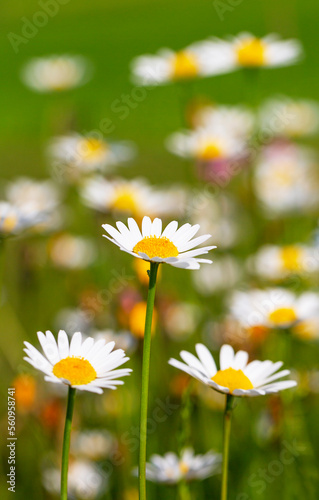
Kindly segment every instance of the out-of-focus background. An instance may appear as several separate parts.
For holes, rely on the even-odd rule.
[[[67,392],[44,383],[43,377],[23,361],[23,340],[39,345],[35,332],[50,329],[56,335],[59,329],[113,339],[128,352],[133,373],[117,391],[105,391],[105,395],[79,394],[76,403],[71,464],[81,465],[70,498],[137,499],[137,482],[130,470],[137,465],[140,380],[142,352],[143,304],[147,295],[146,270],[103,238],[101,224],[124,220],[131,215],[139,220],[143,212],[169,220],[202,224],[219,248],[212,252],[214,265],[201,271],[186,271],[163,266],[158,284],[155,332],[152,345],[148,457],[154,453],[178,452],[186,445],[193,447],[196,453],[221,452],[223,397],[198,385],[166,363],[183,349],[193,352],[196,341],[204,342],[216,355],[223,341],[249,351],[251,358],[283,360],[298,383],[298,388],[273,396],[241,400],[235,411],[231,442],[229,500],[318,498],[318,465],[319,372],[318,361],[319,313],[309,312],[318,292],[318,206],[309,199],[315,195],[318,174],[317,143],[318,94],[317,5],[315,1],[189,1],[101,0],[59,2],[23,0],[3,3],[1,16],[0,147],[1,158],[0,197],[33,217],[44,208],[38,222],[20,231],[10,230],[17,222],[10,218],[1,243],[1,363],[0,367],[2,456],[1,499],[11,498],[7,488],[7,389],[15,386],[17,409],[17,480],[15,498],[55,499]],[[180,50],[194,42],[214,36],[224,38],[244,31],[260,36],[275,32],[285,39],[299,39],[305,54],[296,65],[260,70],[255,75],[241,70],[214,76],[142,88],[132,82],[131,61],[141,54],[154,54],[163,47]],[[247,149],[252,153],[235,175],[217,180],[209,175],[211,165],[175,155],[166,148],[168,136],[181,129],[194,129],[202,108],[241,105],[254,118]],[[56,55],[81,56],[86,70],[80,86],[63,91],[39,92],[26,84],[24,69],[32,59]],[[250,289],[278,287],[291,291],[296,309],[294,321],[246,325],[244,310],[234,306],[236,290],[248,295]],[[307,115],[292,114],[296,131],[261,129],[261,111],[269,100],[276,98],[274,116],[282,115],[279,106],[288,99],[308,101]],[[68,153],[63,160],[63,145],[56,139],[76,133],[90,138],[88,170]],[[220,487],[219,474],[190,484],[192,499],[218,498]],[[149,499],[176,499],[176,487],[148,483]],[[114,149],[113,163],[95,171],[93,159]],[[116,191],[113,179],[138,179],[135,187],[129,184]],[[50,182],[37,191],[25,178]],[[301,308],[296,302],[305,292],[311,294]],[[282,461],[281,450],[287,450],[290,460]],[[163,418],[156,419],[158,407]],[[32,72],[33,82],[40,76]]]

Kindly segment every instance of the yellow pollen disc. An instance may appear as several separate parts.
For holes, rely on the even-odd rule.
[[[149,236],[144,238],[135,245],[133,252],[137,253],[141,252],[144,253],[151,259],[155,257],[165,258],[172,257],[177,257],[179,252],[177,248],[168,238],[164,237]]]
[[[209,143],[199,151],[198,156],[200,160],[207,161],[220,158],[222,154],[220,147],[215,143]]]
[[[265,57],[265,45],[263,41],[257,38],[253,38],[248,40],[242,41],[239,45],[236,50],[238,63],[243,66],[250,67],[257,67],[265,65],[266,62]]]
[[[303,321],[299,323],[294,327],[293,332],[299,337],[306,340],[314,339],[318,337],[318,326],[317,322],[310,319],[310,320]]]
[[[132,214],[137,214],[137,205],[135,193],[128,189],[123,189],[119,189],[114,198],[112,202],[112,208],[117,210],[121,212]]]
[[[184,462],[180,462],[179,466],[180,472],[184,475],[186,475],[187,474],[189,470],[189,466]]]
[[[241,389],[246,390],[253,389],[253,386],[251,382],[248,377],[244,374],[242,370],[236,370],[232,368],[230,368],[223,370],[219,370],[212,379],[215,382],[221,386],[229,388],[231,394],[235,389]]]
[[[2,232],[7,233],[11,233],[15,228],[18,222],[18,220],[16,216],[14,215],[8,215],[2,222],[2,226],[1,228]]]
[[[284,269],[290,271],[296,271],[300,270],[301,266],[301,249],[295,246],[287,246],[283,248],[282,247],[281,254],[282,264]]]
[[[81,140],[79,150],[82,155],[87,159],[90,160],[94,160],[98,158],[104,154],[107,150],[108,149],[107,145],[103,142],[97,139],[91,138]]]
[[[61,360],[53,366],[53,372],[54,375],[59,378],[68,380],[72,386],[77,385],[84,385],[88,384],[94,380],[97,376],[96,372],[89,361],[81,357],[68,357]]]
[[[282,307],[284,308],[279,308],[271,313],[269,315],[269,320],[276,325],[280,326],[284,325],[288,323],[293,323],[297,320],[297,316],[293,308],[288,308]]]
[[[196,57],[192,54],[188,52],[181,51],[176,53],[172,62],[172,71],[174,79],[184,79],[196,77],[198,74],[198,63]]]

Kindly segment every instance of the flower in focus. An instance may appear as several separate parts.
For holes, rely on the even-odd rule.
[[[71,445],[71,454],[84,458],[97,461],[108,457],[115,451],[117,444],[113,435],[109,432],[105,430],[86,430],[79,432],[74,432],[72,436]]]
[[[87,337],[83,342],[81,332],[76,332],[72,337],[70,343],[66,331],[60,330],[57,342],[51,332],[38,332],[38,337],[44,353],[44,356],[32,345],[28,342],[24,342],[26,347],[24,350],[27,355],[24,359],[34,367],[44,373],[46,381],[59,384],[64,384],[83,391],[95,392],[101,394],[104,388],[115,389],[117,385],[122,385],[124,381],[116,380],[120,377],[129,375],[131,369],[116,369],[128,360],[123,350],[119,349],[112,352],[115,342],[105,343],[104,339],[95,342],[93,338]]]
[[[211,246],[194,249],[199,245],[211,237],[208,234],[193,238],[200,228],[198,224],[193,226],[187,223],[178,228],[178,223],[175,221],[170,222],[162,232],[162,221],[156,217],[153,222],[148,216],[144,216],[142,223],[142,233],[135,220],[131,218],[128,219],[128,227],[121,222],[116,223],[118,230],[106,223],[102,226],[110,236],[102,235],[115,244],[122,250],[136,257],[150,262],[165,263],[169,264],[175,267],[186,269],[199,269],[201,263],[212,263],[209,259],[196,258],[200,255],[206,254],[210,250],[217,247]]]
[[[56,267],[70,269],[78,269],[85,268],[93,262],[96,256],[96,251],[92,241],[87,238],[65,234],[56,235],[49,243],[48,248],[49,255],[51,260]]]
[[[17,179],[8,185],[6,191],[8,201],[14,206],[18,208],[23,213],[33,218],[41,217],[41,222],[33,229],[38,230],[56,229],[61,223],[61,215],[58,210],[61,202],[60,194],[56,186],[50,180],[38,181],[23,177]]]
[[[202,344],[197,344],[196,347],[198,358],[185,350],[180,353],[182,359],[185,363],[174,359],[170,359],[169,364],[187,373],[206,385],[211,387],[219,392],[235,396],[252,397],[274,393],[295,386],[296,382],[291,380],[277,381],[277,380],[290,374],[289,370],[278,371],[282,366],[283,362],[261,361],[254,360],[248,364],[248,353],[244,351],[239,351],[235,354],[233,349],[229,344],[224,344],[220,350],[220,368],[218,371],[213,357],[207,347]]]
[[[80,191],[85,204],[101,212],[107,213],[110,212],[116,216],[132,216],[138,218],[142,218],[145,213],[150,216],[161,215],[159,216],[172,215],[181,215],[185,204],[185,196],[183,190],[170,187],[169,189],[155,189],[142,179],[127,180],[123,179],[107,180],[101,177],[94,177],[87,180]]]
[[[194,480],[204,479],[213,475],[220,471],[220,467],[221,459],[220,455],[211,451],[202,455],[195,455],[194,450],[190,448],[186,448],[181,453],[180,457],[176,454],[172,452],[168,452],[164,456],[156,455],[152,455],[150,458],[150,463],[146,463],[146,478],[152,482],[168,484],[176,484],[183,480],[188,482]]]
[[[68,494],[73,497],[82,500],[94,500],[99,496],[106,487],[105,472],[95,463],[86,459],[81,459],[79,460],[74,460],[70,462],[68,474]],[[60,472],[58,468],[46,468],[43,472],[43,484],[46,490],[50,493],[56,495],[60,493],[59,485],[60,479]]]
[[[294,325],[299,321],[318,316],[319,312],[319,297],[316,293],[306,292],[297,297],[294,293],[282,288],[271,288],[264,290],[252,290],[248,292],[235,292],[232,296],[230,302],[230,309],[233,316],[247,329],[264,328],[288,328]]]
[[[81,56],[76,56],[62,55],[60,56],[54,55],[49,57],[35,58],[29,61],[24,67],[21,74],[23,82],[34,91],[42,93],[65,91],[82,85],[88,81],[91,75],[91,66],[87,60]]]
[[[254,176],[254,181],[255,191],[257,196],[271,215],[278,213],[284,213],[299,210],[310,210],[315,208],[318,204],[319,200],[317,195],[319,186],[318,175],[316,171],[316,161],[313,156],[309,151],[291,144],[275,144],[266,148],[257,164]]]
[[[16,377],[11,385],[15,388],[15,398],[18,410],[23,411],[27,411],[31,410],[34,406],[35,401],[36,397],[36,381],[31,375],[27,374],[21,374]]]
[[[281,136],[291,138],[297,138],[315,134],[319,129],[319,103],[307,100],[293,100],[286,97],[281,98],[271,99],[265,102],[261,108],[259,115],[259,121],[261,129],[270,133],[274,136]]]
[[[43,221],[43,213],[26,213],[22,210],[15,206],[7,202],[0,202],[0,238],[8,236],[16,235],[27,229],[33,228]]]
[[[135,157],[135,148],[132,143],[124,141],[118,142],[107,142],[102,138],[98,138],[88,135],[82,135],[75,133],[54,138],[48,146],[47,152],[50,160],[53,173],[56,177],[66,178],[70,182],[75,182],[79,180],[82,175],[90,174],[96,171],[104,172],[110,171],[117,165],[127,162]]]
[[[220,57],[224,58],[224,63],[228,65],[229,70],[242,67],[247,68],[274,67],[287,66],[295,63],[302,57],[302,46],[298,40],[281,40],[277,34],[270,34],[260,39],[249,33],[244,32],[226,41],[216,38],[211,39],[212,50],[220,53]]]
[[[256,254],[249,259],[249,265],[257,275],[264,279],[276,281],[284,279],[290,275],[295,274],[300,275],[304,273],[311,274],[319,270],[319,249],[300,244],[293,244],[284,246],[266,245],[260,248]]]
[[[201,41],[193,44],[180,51],[175,52],[169,49],[162,49],[155,55],[145,55],[137,57],[132,61],[131,68],[133,76],[133,81],[138,85],[144,85],[155,86],[171,82],[210,76],[226,72],[229,70],[229,63],[210,41]]]

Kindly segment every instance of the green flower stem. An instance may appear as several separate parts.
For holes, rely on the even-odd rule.
[[[178,483],[178,494],[179,500],[191,500],[191,496],[189,486],[189,484],[183,480]]]
[[[69,453],[72,422],[76,389],[69,386],[67,407],[65,424],[63,441],[62,458],[61,481],[61,500],[67,500],[68,498],[67,488],[68,484],[68,471]]]
[[[140,439],[139,462],[139,500],[146,500],[146,453],[147,431],[147,420],[148,402],[149,380],[150,357],[151,345],[151,332],[155,295],[157,273],[159,264],[151,262],[149,274],[149,283],[147,303],[144,336],[143,352],[142,375],[141,395],[140,418]]]
[[[232,410],[233,412],[234,397],[228,393],[226,397],[226,402],[224,414],[224,423],[223,446],[223,456],[222,475],[222,479],[221,500],[227,500],[227,495],[228,473],[229,449],[230,438],[231,424]]]

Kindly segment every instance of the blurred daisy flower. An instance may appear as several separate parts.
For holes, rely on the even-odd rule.
[[[94,244],[90,239],[65,233],[53,237],[49,242],[48,247],[48,253],[52,262],[56,267],[68,269],[79,269],[84,268],[93,263],[96,257],[96,250]]]
[[[124,330],[116,331],[109,329],[103,330],[97,330],[91,331],[92,337],[96,340],[104,339],[106,343],[110,342],[114,342],[121,349],[130,354],[136,350],[137,344],[136,338],[134,338],[131,332]]]
[[[216,38],[211,39],[212,50],[220,53],[220,58],[223,58],[225,66],[227,65],[230,71],[239,67],[250,68],[270,67],[287,66],[295,63],[302,57],[302,46],[298,40],[281,40],[279,36],[275,34],[271,34],[261,38],[256,37],[249,33],[244,32],[235,37],[233,37],[228,40],[223,40]]]
[[[66,179],[71,182],[77,182],[83,175],[91,174],[97,171],[104,172],[112,170],[115,166],[127,162],[133,158],[136,153],[135,146],[130,142],[125,141],[115,142],[107,142],[102,138],[98,138],[88,135],[82,135],[75,133],[70,133],[69,135],[57,137],[51,140],[47,150],[51,165],[52,171],[56,178]]]
[[[244,106],[209,105],[201,106],[196,110],[192,116],[192,123],[196,129],[208,129],[224,131],[230,133],[235,137],[247,139],[252,134],[255,123],[255,118],[253,113],[249,109]]]
[[[168,452],[163,456],[153,454],[150,458],[150,463],[146,463],[146,477],[149,481],[171,485],[179,483],[181,481],[186,481],[201,480],[220,472],[221,455],[211,451],[202,455],[195,455],[193,448],[186,448],[181,452],[180,456],[172,452]]]
[[[262,106],[259,113],[259,125],[262,130],[274,136],[279,136],[291,138],[297,138],[312,135],[318,132],[319,128],[319,104],[314,101],[301,99],[296,101],[286,97],[279,97],[266,101]]]
[[[239,351],[235,354],[233,349],[229,344],[224,344],[220,350],[220,368],[218,371],[213,356],[204,344],[196,344],[196,351],[198,358],[185,350],[180,353],[183,362],[174,359],[170,359],[169,364],[187,373],[206,385],[222,393],[235,396],[252,397],[269,394],[276,393],[282,390],[296,386],[296,382],[291,380],[277,381],[277,380],[290,374],[289,370],[278,371],[282,366],[283,362],[262,361],[254,360],[248,364],[248,353],[244,351]]]
[[[201,268],[197,273],[193,274],[193,281],[196,289],[201,295],[205,295],[207,296],[220,291],[228,290],[237,285],[242,275],[242,267],[238,261],[230,255],[226,255],[224,256],[220,256],[216,263],[208,268]]]
[[[117,444],[116,440],[112,434],[105,430],[93,429],[78,432],[74,432],[71,441],[71,454],[75,455],[75,456],[98,461],[110,456],[116,450]]]
[[[214,47],[210,41],[200,41],[193,44],[180,51],[175,51],[168,49],[162,49],[155,55],[143,55],[135,58],[131,63],[132,79],[138,85],[144,85],[153,86],[165,84],[171,82],[211,76],[226,72],[228,71],[228,61],[224,59],[221,53]]]
[[[201,309],[195,304],[184,302],[170,302],[172,303],[165,304],[161,313],[161,320],[166,333],[168,337],[175,341],[180,341],[184,340],[193,334],[193,332],[197,329],[201,316]]]
[[[85,181],[81,190],[82,198],[85,204],[101,212],[107,213],[110,212],[118,216],[123,215],[141,218],[145,214],[151,216],[182,215],[185,205],[186,193],[181,189],[171,187],[166,190],[152,187],[143,179],[135,179],[131,180],[121,179],[107,180],[101,177],[94,177]]]
[[[316,161],[311,152],[306,149],[290,144],[275,144],[266,148],[257,163],[254,175],[254,184],[256,195],[271,215],[278,213],[285,213],[298,210],[310,210],[315,208],[319,203],[318,192],[319,182],[316,170]]]
[[[306,292],[297,297],[294,293],[282,288],[271,288],[264,290],[253,290],[246,292],[235,292],[230,299],[230,310],[233,316],[246,328],[288,328],[295,325],[299,321],[318,316],[319,312],[319,295],[311,292]]]
[[[68,494],[74,498],[82,500],[93,500],[100,496],[103,490],[105,491],[107,484],[105,472],[95,463],[87,459],[81,459],[77,460],[71,460],[68,473]],[[59,495],[60,472],[58,468],[45,468],[43,472],[43,485],[48,492],[54,495]]]
[[[31,217],[41,217],[41,223],[33,229],[39,231],[53,230],[58,228],[61,224],[62,220],[62,215],[59,210],[59,206],[61,202],[61,195],[59,191],[52,181],[48,180],[40,181],[22,177],[17,179],[9,184],[6,189],[6,193],[8,201],[23,213]]]
[[[188,214],[191,222],[197,222],[205,233],[214,234],[214,240],[219,248],[229,248],[236,244],[242,236],[243,228],[246,223],[242,210],[240,210],[235,200],[227,195],[223,195],[215,196],[207,190],[201,191],[193,191],[192,195],[189,199],[187,204]]]
[[[42,332],[38,332],[38,338],[43,350],[44,356],[32,345],[28,342],[24,342],[26,347],[24,350],[27,356],[23,358],[35,368],[41,371],[45,374],[45,380],[57,384],[63,384],[76,389],[102,394],[105,388],[112,389],[116,389],[118,385],[125,383],[117,378],[129,375],[132,369],[116,369],[128,360],[123,350],[119,349],[112,352],[116,343],[112,342],[106,344],[104,340],[95,341],[89,336],[83,342],[81,332],[76,332],[72,337],[70,343],[67,335],[65,331],[60,330],[57,342],[51,331]]]
[[[10,203],[2,201],[4,202],[0,202],[0,239],[9,236],[16,235],[27,229],[33,228],[42,222],[44,216],[43,213],[37,212],[27,213]]]
[[[40,93],[59,92],[74,88],[84,84],[90,79],[92,71],[91,65],[88,60],[81,56],[59,55],[31,59],[24,67],[21,74],[22,80],[25,84],[33,90]]]
[[[292,329],[292,333],[297,337],[302,340],[308,341],[319,340],[319,313],[317,310],[317,315],[306,319],[301,321],[294,325]]]
[[[153,222],[148,216],[144,216],[142,223],[141,231],[133,218],[128,218],[128,227],[121,222],[116,223],[117,229],[107,223],[102,226],[110,236],[102,235],[115,244],[122,250],[138,258],[151,262],[162,263],[166,263],[178,268],[189,269],[199,269],[201,263],[212,263],[212,261],[207,259],[198,258],[198,256],[208,253],[209,250],[216,248],[215,246],[208,246],[199,248],[195,248],[212,236],[207,234],[194,238],[200,227],[198,224],[193,226],[188,223],[183,225],[178,229],[178,221],[172,221],[162,231],[162,220],[156,217]]]
[[[310,275],[319,270],[319,249],[301,244],[294,244],[285,246],[267,245],[261,247],[255,255],[249,258],[248,263],[253,272],[263,279],[275,281],[284,279],[293,274],[308,274]]]

